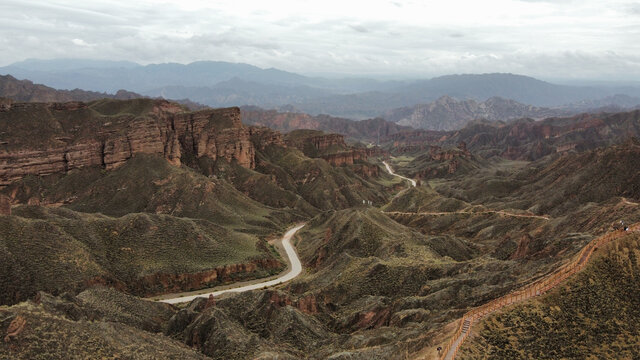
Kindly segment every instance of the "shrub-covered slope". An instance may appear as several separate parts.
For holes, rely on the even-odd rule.
[[[40,292],[35,300],[21,303],[10,307],[0,306],[0,332],[3,337],[13,334],[0,343],[0,358],[20,360],[45,359],[97,359],[114,358],[137,359],[209,359],[206,356],[162,334],[167,322],[177,310],[165,304],[158,304],[128,296],[114,290],[99,288],[94,288],[75,296],[68,294],[56,297]]]
[[[544,296],[491,316],[474,327],[473,331],[476,335],[471,337],[462,347],[459,358],[464,359],[550,359],[623,358],[634,359],[640,357],[640,327],[637,321],[640,317],[640,244],[640,235],[634,233],[606,246],[581,273],[564,285]]]
[[[1,304],[13,303],[26,299],[41,290],[58,294],[65,291],[78,292],[95,283],[106,284],[140,296],[147,296],[159,293],[185,291],[207,287],[242,278],[265,276],[284,268],[265,242],[252,235],[238,233],[205,220],[141,213],[130,214],[120,217],[81,213],[63,208],[48,208],[37,206],[16,207],[12,216],[0,217],[0,259],[3,265],[0,269]]]

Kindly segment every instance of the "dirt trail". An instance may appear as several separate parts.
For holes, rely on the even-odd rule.
[[[640,204],[638,203],[632,202],[623,197],[622,200],[623,203],[634,206],[639,206]]]
[[[542,215],[524,214],[519,214],[511,213],[500,210],[485,210],[476,212],[470,211],[443,212],[402,212],[396,211],[386,212],[384,213],[391,214],[414,215],[442,215],[465,214],[480,214],[487,213],[498,214],[506,216],[516,217],[531,218],[535,218],[547,220],[550,220],[550,217]]]
[[[301,224],[287,231],[282,238],[281,241],[286,253],[290,266],[290,270],[281,274],[275,279],[264,281],[264,279],[259,279],[236,283],[229,286],[225,286],[204,290],[199,290],[196,294],[192,293],[169,294],[161,296],[158,301],[172,304],[192,301],[194,299],[198,297],[207,297],[210,295],[217,296],[231,292],[243,292],[277,285],[291,280],[298,276],[302,271],[302,266],[299,258],[291,242],[292,238],[296,232],[307,224]],[[214,289],[220,289],[216,291],[208,291]]]

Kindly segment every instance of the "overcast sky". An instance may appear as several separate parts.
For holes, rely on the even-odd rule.
[[[133,61],[143,64],[169,62],[187,63],[200,60],[243,62],[262,67],[272,67],[305,74],[324,73],[426,77],[454,73],[510,72],[546,78],[609,79],[640,80],[640,2],[609,0],[474,0],[419,1],[407,0],[377,1],[324,0],[320,1],[232,0],[185,0],[160,2],[145,0],[114,1],[106,0],[66,1],[1,0],[0,8],[0,66],[29,58],[83,58]]]

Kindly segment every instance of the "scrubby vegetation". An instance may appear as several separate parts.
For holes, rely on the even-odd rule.
[[[601,249],[589,266],[574,279],[542,298],[491,316],[474,329],[475,335],[463,346],[459,358],[464,359],[552,359],[623,358],[634,359],[640,357],[640,326],[636,320],[640,317],[640,256],[640,235],[634,233]]]
[[[248,263],[254,260],[273,259],[273,253],[267,249],[263,241],[254,236],[233,231],[206,220],[179,218],[167,215],[134,213],[119,217],[81,213],[62,208],[46,208],[38,206],[23,206],[14,209],[14,217],[0,217],[0,257],[4,265],[0,270],[0,282],[3,289],[0,300],[4,304],[17,302],[32,296],[40,290],[57,294],[66,291],[80,291],[93,283],[104,283],[141,296],[171,291],[190,290],[214,285],[232,280],[222,276],[204,280],[198,278],[177,280],[179,274],[192,274],[222,267],[226,265]],[[233,274],[235,278],[268,276],[271,269],[258,266],[256,271]]]
[[[640,179],[636,168],[640,145],[634,140],[592,151],[593,142],[558,152],[546,138],[537,145],[524,130],[538,128],[530,121],[502,124],[475,123],[455,134],[433,134],[448,147],[439,148],[416,142],[392,161],[396,172],[423,179],[416,188],[386,173],[377,159],[363,159],[376,151],[346,145],[341,137],[310,130],[296,131],[284,136],[267,130],[241,128],[236,119],[236,130],[246,135],[243,143],[225,142],[229,153],[249,145],[251,161],[198,156],[190,149],[182,154],[180,166],[171,165],[163,156],[138,153],[115,169],[105,166],[76,168],[47,176],[28,176],[0,190],[13,201],[12,216],[0,216],[0,302],[16,305],[0,307],[0,332],[7,333],[10,323],[21,316],[28,324],[21,336],[0,349],[0,358],[94,357],[149,358],[281,359],[402,359],[440,343],[449,323],[464,312],[541,277],[558,267],[596,236],[611,230],[622,219],[629,223],[640,221]],[[611,247],[570,284],[540,299],[489,318],[463,354],[471,359],[489,353],[491,358],[534,358],[637,357],[638,328],[626,318],[638,318],[638,235],[633,235]],[[268,241],[301,220],[307,222],[294,241],[305,268],[301,276],[279,288],[225,295],[212,302],[200,298],[180,308],[139,300],[122,292],[143,296],[196,289],[280,272],[285,266]],[[22,119],[16,131],[31,135],[45,146],[70,128],[83,129],[73,136],[89,136],[111,120],[118,119],[114,132],[122,130],[130,118],[141,118],[154,109],[153,101],[139,100],[122,103],[105,100],[91,103],[62,119],[53,106],[36,105],[32,112],[43,120]],[[508,127],[524,140],[497,140]],[[347,160],[335,156],[350,152],[360,154]],[[230,124],[214,123],[211,132]],[[460,140],[470,141],[469,151]],[[94,289],[96,283],[110,287]]]
[[[41,292],[35,302],[30,301],[9,307],[0,307],[0,329],[6,330],[13,321],[25,322],[14,339],[4,341],[0,347],[0,358],[21,360],[44,359],[91,359],[114,358],[155,359],[161,357],[167,359],[208,359],[205,355],[187,347],[182,343],[162,335],[164,325],[176,313],[172,307],[162,304],[157,304],[127,296],[114,290],[102,289],[91,289],[82,293],[77,297],[67,294],[57,298]]]

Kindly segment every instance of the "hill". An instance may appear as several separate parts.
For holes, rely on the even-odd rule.
[[[640,352],[637,346],[640,333],[637,323],[629,320],[640,316],[637,293],[640,289],[639,275],[640,267],[637,256],[640,246],[640,237],[635,232],[601,250],[583,272],[550,293],[485,319],[473,329],[476,336],[471,337],[462,347],[458,357],[462,359],[526,359],[585,358],[589,357],[610,358],[632,358],[640,356]]]
[[[299,220],[301,215],[268,207],[245,196],[224,180],[210,179],[187,168],[176,168],[157,156],[140,154],[108,173],[96,168],[73,170],[65,175],[59,174],[41,178],[30,176],[2,190],[18,204],[42,204],[14,207],[11,216],[0,218],[5,224],[0,239],[3,243],[3,263],[12,265],[3,268],[4,302],[23,300],[40,289],[57,294],[66,291],[78,291],[94,283],[110,284],[124,291],[143,296],[154,294],[198,289],[239,278],[266,276],[282,267],[262,238],[281,232],[288,223]]]
[[[388,136],[403,131],[410,130],[410,127],[398,125],[388,121],[378,118],[357,121],[325,115],[320,115],[314,116],[298,112],[279,112],[275,110],[266,110],[256,107],[245,106],[241,108],[244,123],[251,125],[264,126],[283,132],[288,132],[300,129],[309,129],[341,134],[351,139],[369,142],[376,143]]]
[[[528,118],[541,119],[546,117],[567,115],[571,113],[565,110],[543,108],[522,104],[515,101],[497,97],[492,97],[484,101],[478,102],[474,100],[458,100],[448,96],[444,96],[431,103],[416,105],[412,107],[394,109],[385,113],[384,118],[397,124],[430,130],[444,131],[462,128],[469,122],[476,119],[484,119],[492,121],[505,121],[522,118]]]
[[[141,359],[167,358],[192,359],[209,359],[204,355],[187,347],[182,343],[162,335],[164,325],[177,311],[166,304],[156,304],[104,288],[95,288],[83,292],[77,296],[67,294],[57,297],[41,292],[32,300],[9,307],[2,307],[0,311],[0,327],[3,331],[3,336],[8,333],[0,350],[0,358],[26,360],[44,357],[90,359],[104,357],[121,357]]]
[[[536,160],[550,155],[584,151],[622,142],[631,137],[640,135],[640,111],[636,110],[632,112],[588,114],[583,114],[567,117],[554,117],[536,121],[529,119],[521,119],[509,122],[478,120],[470,122],[462,129],[447,132],[439,131],[417,130],[393,134],[383,141],[383,147],[393,153],[399,154],[406,153],[410,155],[430,151],[430,146],[439,146],[445,148],[455,147],[462,143],[473,153],[483,158],[501,157],[513,160]]]
[[[102,93],[98,92],[81,90],[77,88],[73,90],[59,90],[40,84],[35,84],[28,80],[19,80],[10,75],[0,75],[0,97],[11,99],[16,102],[59,102],[82,101],[88,101],[106,98],[122,100],[140,98],[144,96],[123,90],[119,90],[114,94]]]

